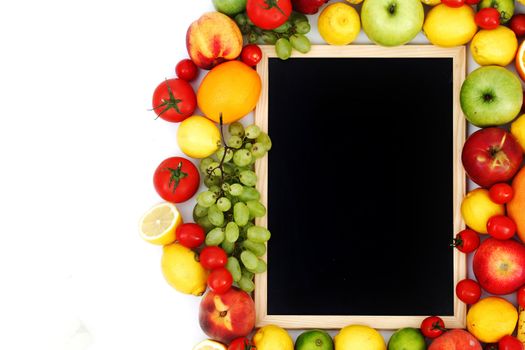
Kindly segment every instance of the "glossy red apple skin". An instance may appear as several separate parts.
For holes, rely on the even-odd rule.
[[[512,293],[525,284],[525,246],[519,242],[511,239],[503,241],[492,238],[488,238],[480,245],[475,254],[473,260],[473,270],[477,280],[483,289],[490,293],[497,295],[503,295]]]
[[[502,129],[494,127],[479,130],[472,134],[467,140],[464,145],[462,153],[462,159],[463,165],[468,175],[474,182],[483,187],[489,187],[498,182],[505,182],[509,180],[515,175],[519,168],[523,159],[523,151],[513,135]]]
[[[205,334],[211,338],[220,342],[228,344],[235,338],[247,336],[253,329],[255,325],[255,308],[254,303],[249,294],[234,287],[232,287],[229,291],[221,295],[215,293],[210,291],[202,298],[200,306],[199,317],[199,322],[201,327]]]

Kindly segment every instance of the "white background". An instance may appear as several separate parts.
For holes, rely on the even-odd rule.
[[[160,270],[161,248],[144,243],[138,236],[137,223],[142,213],[160,200],[152,187],[152,174],[158,163],[167,157],[181,154],[176,144],[176,125],[159,120],[149,111],[153,89],[166,77],[173,77],[175,63],[186,57],[185,35],[188,25],[203,13],[213,9],[211,0],[191,1],[172,0],[120,1],[31,0],[3,2],[0,6],[0,202],[1,209],[0,276],[0,349],[125,349],[188,350],[205,338],[199,327],[197,318],[199,298],[180,294],[165,283]],[[316,31],[316,20],[314,16],[311,20],[313,31],[309,36],[314,43],[323,43]],[[191,220],[192,201],[181,207],[186,220]],[[362,32],[357,42],[368,43]],[[421,33],[414,42],[426,42]]]

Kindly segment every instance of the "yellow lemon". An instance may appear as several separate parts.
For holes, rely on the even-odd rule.
[[[177,228],[182,222],[182,217],[173,203],[164,202],[154,206],[145,213],[141,219],[139,225],[139,231],[142,238],[150,243],[162,245],[168,244],[175,241],[175,232]]]
[[[481,341],[487,343],[494,343],[499,341],[503,336],[512,334],[516,325],[518,318],[518,313],[516,309],[511,303],[504,299],[499,297],[488,297],[479,301],[471,307],[467,315],[467,325],[468,331]]]
[[[173,243],[163,247],[163,252],[161,262],[162,271],[165,278],[169,284],[177,290],[186,294],[190,294],[198,296],[202,295],[206,288],[208,273],[201,265],[195,252],[177,243]]]
[[[294,350],[294,344],[292,339],[286,330],[280,327],[273,325],[269,325],[261,328],[257,331],[253,337],[253,342],[257,349],[258,350]]]
[[[471,6],[465,5],[458,8],[449,7],[443,4],[439,4],[431,9],[428,13],[423,28],[424,33],[432,44],[445,47],[452,47],[466,44],[473,38],[478,28],[474,19],[475,13]]]
[[[179,124],[177,136],[178,145],[183,152],[190,157],[195,158],[205,158],[212,154],[218,149],[221,138],[220,132],[216,125],[213,122],[206,118],[201,116],[191,116]]]
[[[359,325],[351,325],[343,328],[334,338],[335,344],[335,350],[386,350],[386,345],[383,338],[379,332],[374,329],[367,326]]]
[[[483,234],[487,233],[486,225],[488,220],[493,216],[498,215],[504,215],[505,211],[504,206],[495,203],[490,199],[488,190],[479,188],[468,193],[463,200],[461,206],[461,212],[464,220],[467,226],[476,231]]]
[[[335,3],[326,7],[319,16],[318,21],[318,30],[323,39],[329,44],[334,45],[346,45],[355,40],[359,33],[361,27],[359,13],[352,7],[344,3]]]
[[[518,41],[514,32],[510,29],[504,26],[499,26],[498,28],[491,30],[480,30],[473,38],[470,46],[470,50],[474,59],[478,64],[483,66],[488,65],[493,65],[506,66],[514,60],[518,46]]]
[[[441,0],[421,0],[422,3],[430,6],[434,6],[441,3]]]
[[[204,340],[198,344],[192,349],[195,350],[227,350],[226,346],[218,342],[211,340]]]
[[[525,114],[523,114],[514,121],[511,125],[511,134],[516,138],[518,142],[521,146],[524,151],[525,151]]]

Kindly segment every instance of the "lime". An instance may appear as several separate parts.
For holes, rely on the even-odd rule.
[[[303,333],[298,337],[295,343],[295,350],[333,350],[334,348],[333,342],[331,336],[327,332],[320,330],[311,330]]]
[[[425,340],[420,331],[414,328],[402,328],[395,332],[390,339],[388,346],[388,350],[426,350],[426,345]]]

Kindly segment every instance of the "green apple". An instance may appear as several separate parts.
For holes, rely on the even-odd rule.
[[[217,11],[223,13],[227,15],[232,16],[241,12],[245,10],[246,6],[247,0],[213,0],[214,7],[215,7]]]
[[[397,46],[402,45],[410,41],[421,31],[424,20],[424,9],[420,0],[365,0],[362,6],[361,13],[362,28],[370,40],[380,45],[387,46]]]
[[[523,100],[523,92],[520,81],[517,76],[505,68],[498,66],[485,66],[475,70],[467,76],[461,88],[460,97],[461,107],[468,121],[473,124],[480,127],[502,125],[511,121],[517,116],[521,109]]]
[[[427,349],[424,337],[418,329],[412,328],[403,328],[395,332],[391,337],[388,344],[388,350],[425,350]]]
[[[500,14],[500,22],[503,24],[507,23],[510,20],[514,13],[515,7],[514,0],[481,0],[478,5],[478,11],[483,8],[492,7],[498,10]]]

